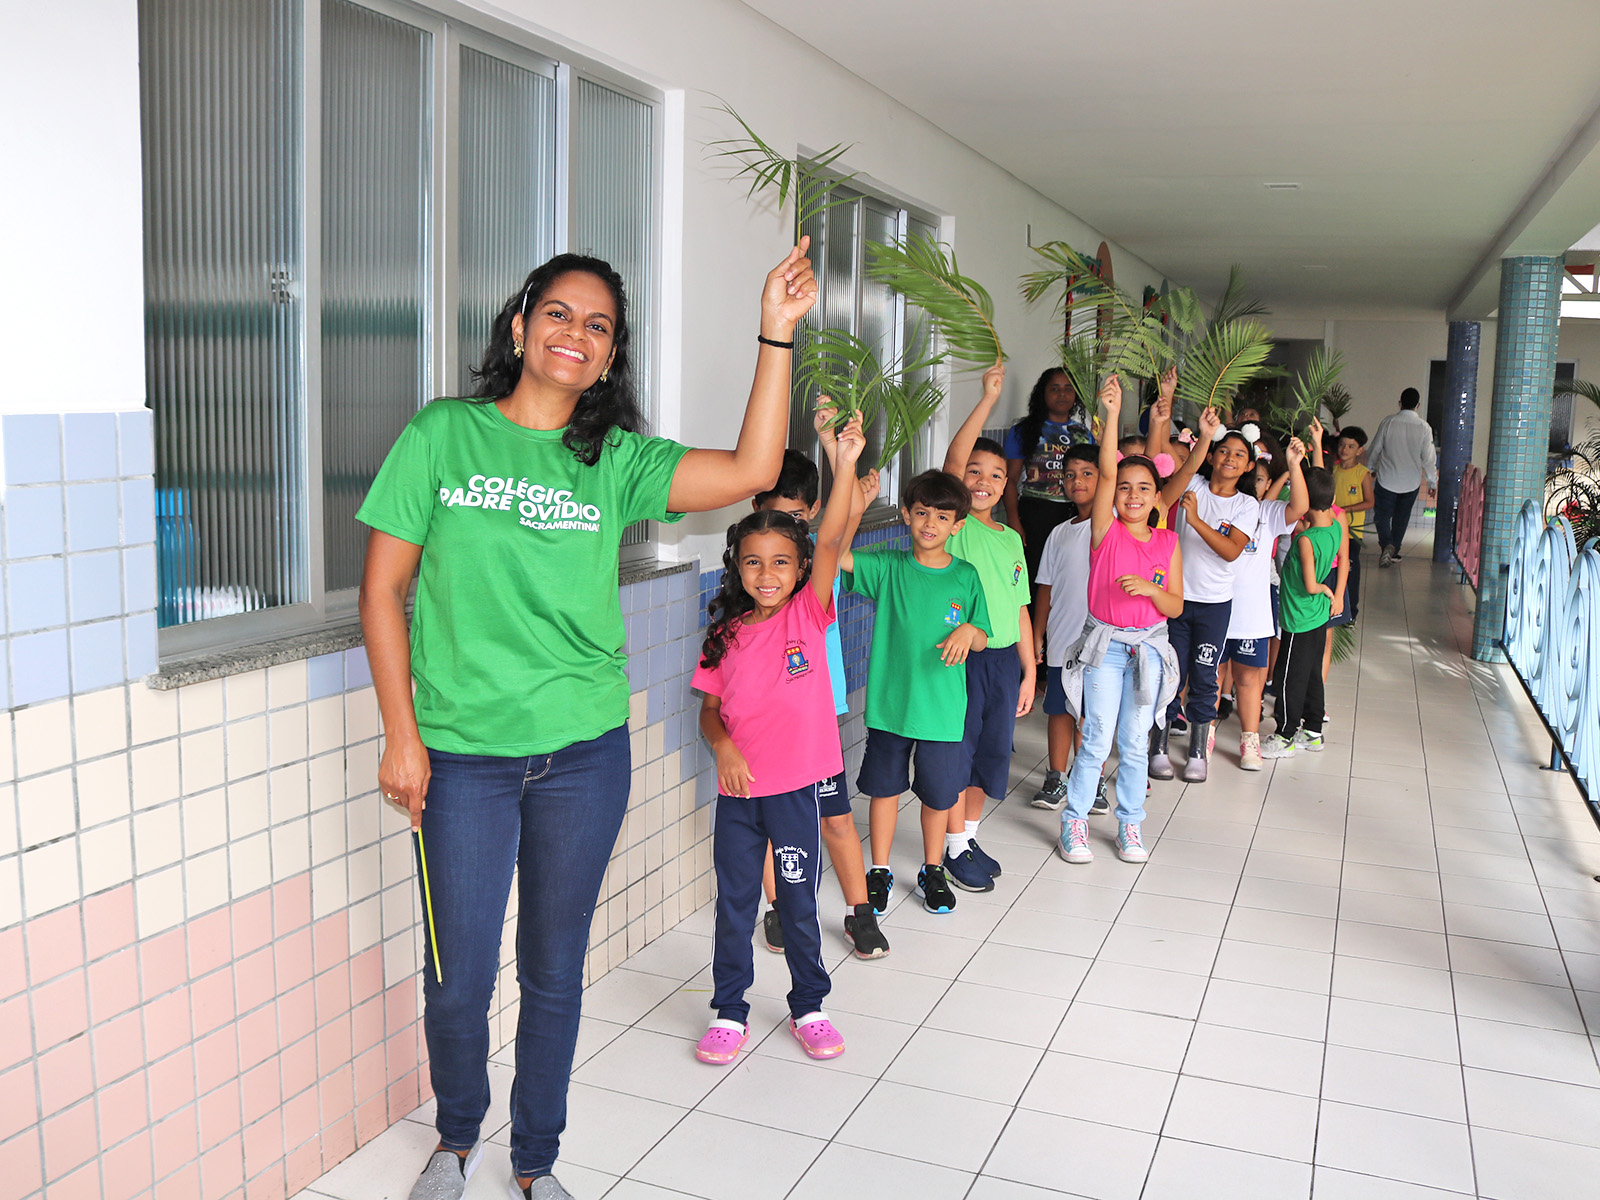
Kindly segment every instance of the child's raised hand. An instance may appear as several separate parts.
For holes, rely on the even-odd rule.
[[[1170,421],[1172,406],[1172,397],[1162,395],[1152,404],[1151,411],[1152,422]]]
[[[1122,389],[1119,377],[1114,373],[1106,379],[1098,394],[1098,402],[1101,409],[1108,414],[1106,421],[1107,428],[1115,428],[1115,423],[1111,418],[1120,413],[1122,398]]]
[[[1286,449],[1285,455],[1288,462],[1292,465],[1300,464],[1306,456],[1306,446],[1299,437],[1292,437]]]
[[[1177,378],[1177,370],[1175,366],[1169,366],[1161,375],[1158,382],[1158,400],[1166,406],[1163,415],[1169,415],[1176,388]]]
[[[998,399],[1003,386],[1005,375],[1005,366],[1003,361],[997,361],[995,365],[985,371],[982,377],[982,399],[986,402],[991,402]]]
[[[1210,447],[1218,432],[1224,428],[1221,416],[1213,406],[1208,406],[1201,414],[1200,421],[1201,443],[1207,453]]]
[[[837,405],[826,394],[817,396],[816,408],[813,418],[813,426],[825,448],[835,441],[835,432],[831,425],[838,415]]]
[[[955,666],[964,664],[980,631],[970,623],[963,623],[937,645],[946,666]]]
[[[865,448],[866,440],[862,427],[860,414],[856,413],[837,434],[837,468],[851,467],[858,461]]]
[[[724,795],[748,798],[753,777],[746,759],[730,740],[716,754],[719,791]]]
[[[762,295],[761,334],[775,340],[790,340],[794,327],[813,306],[817,295],[817,282],[807,253],[811,240],[807,234],[767,276]]]
[[[878,498],[881,488],[880,474],[877,468],[873,468],[860,478],[859,483],[862,492],[864,507],[869,507]]]
[[[1311,436],[1316,439],[1317,444],[1320,446],[1324,435],[1324,427],[1317,416],[1313,414],[1310,419],[1308,426],[1308,430]]]

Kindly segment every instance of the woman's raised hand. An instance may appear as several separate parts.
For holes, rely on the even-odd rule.
[[[813,305],[817,294],[817,284],[807,252],[811,242],[807,234],[767,276],[762,297],[761,334],[774,340],[791,340],[794,327]]]

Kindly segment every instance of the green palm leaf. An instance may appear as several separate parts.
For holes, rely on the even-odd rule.
[[[945,397],[943,390],[930,379],[925,378],[914,385],[898,382],[888,383],[883,390],[883,412],[886,419],[883,441],[878,463],[880,469],[903,450],[912,445],[924,427],[943,404]]]
[[[1291,432],[1297,431],[1302,422],[1315,415],[1336,384],[1345,364],[1341,353],[1320,346],[1312,353],[1305,368],[1296,380],[1291,392],[1291,400],[1286,423]]]
[[[1557,394],[1568,394],[1582,396],[1600,408],[1600,385],[1584,380],[1573,379],[1571,380],[1556,380],[1553,390]]]
[[[1244,294],[1242,267],[1238,264],[1230,266],[1229,280],[1213,312],[1211,320],[1212,325],[1229,323],[1267,314],[1268,310],[1260,298],[1247,298]]]
[[[1076,395],[1083,402],[1091,420],[1098,417],[1098,389],[1103,365],[1095,340],[1089,337],[1076,337],[1063,342],[1060,348],[1061,366],[1071,382]]]
[[[766,141],[728,103],[722,102],[714,107],[733,119],[742,131],[742,136],[718,139],[708,143],[712,158],[729,160],[738,166],[731,178],[748,184],[747,199],[767,190],[775,191],[779,209],[794,199],[797,231],[809,220],[831,208],[850,201],[832,196],[834,188],[855,178],[855,173],[835,173],[832,167],[852,146],[837,144],[808,159],[784,155]]]
[[[1063,242],[1050,242],[1033,249],[1048,266],[1022,277],[1022,295],[1031,304],[1060,289],[1054,310],[1066,317],[1085,312],[1094,318],[1098,374],[1118,372],[1148,378],[1157,376],[1173,359],[1161,317],[1164,311],[1186,312],[1183,299],[1164,298],[1147,312],[1142,304],[1095,274],[1093,261]],[[1087,400],[1097,392],[1097,385],[1079,394]]]
[[[901,246],[870,242],[866,247],[868,277],[888,284],[928,316],[941,336],[949,356],[985,369],[1004,357],[994,320],[993,298],[978,282],[960,273],[953,250],[928,235],[912,235]]]
[[[1339,383],[1334,383],[1328,388],[1321,401],[1322,409],[1327,412],[1333,429],[1337,432],[1342,422],[1349,414],[1353,407],[1353,398],[1347,388]]]
[[[1253,321],[1240,321],[1219,325],[1213,323],[1201,339],[1189,347],[1178,369],[1176,397],[1199,410],[1213,406],[1221,406],[1246,382],[1260,374],[1272,347],[1272,338],[1265,328]]]
[[[944,401],[944,392],[926,378],[914,385],[903,382],[909,377],[924,376],[939,360],[920,345],[910,354],[888,363],[881,362],[872,346],[846,331],[835,329],[807,329],[795,371],[796,387],[814,403],[824,394],[839,411],[833,422],[835,429],[848,421],[852,412],[859,412],[870,442],[880,440],[880,467],[913,441]]]

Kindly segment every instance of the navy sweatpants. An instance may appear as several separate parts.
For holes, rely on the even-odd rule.
[[[1175,695],[1167,709],[1168,720],[1184,710],[1190,722],[1210,722],[1216,718],[1217,680],[1231,614],[1232,600],[1216,602],[1200,602],[1185,600],[1183,611],[1179,616],[1168,621],[1168,636],[1179,667],[1179,695]],[[1185,684],[1188,689],[1186,706],[1179,701]]]
[[[748,1023],[749,1006],[744,994],[754,981],[753,935],[762,897],[762,880],[767,842],[773,845],[777,905],[792,984],[788,999],[791,1015],[797,1018],[820,1009],[832,986],[821,956],[821,932],[817,909],[817,889],[826,862],[822,850],[817,789],[828,780],[788,793],[757,797],[718,796],[714,828],[713,858],[718,890],[713,957],[713,995],[711,1004],[720,1018]]]

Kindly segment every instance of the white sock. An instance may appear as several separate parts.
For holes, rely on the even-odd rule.
[[[958,858],[968,847],[971,840],[970,834],[964,832],[957,834],[947,833],[945,837],[946,854],[951,858]]]
[[[890,868],[885,864],[873,863],[870,869],[875,870],[883,870],[888,871]]]
[[[965,821],[965,833],[970,843],[974,837],[978,828],[979,822],[975,821]]]

